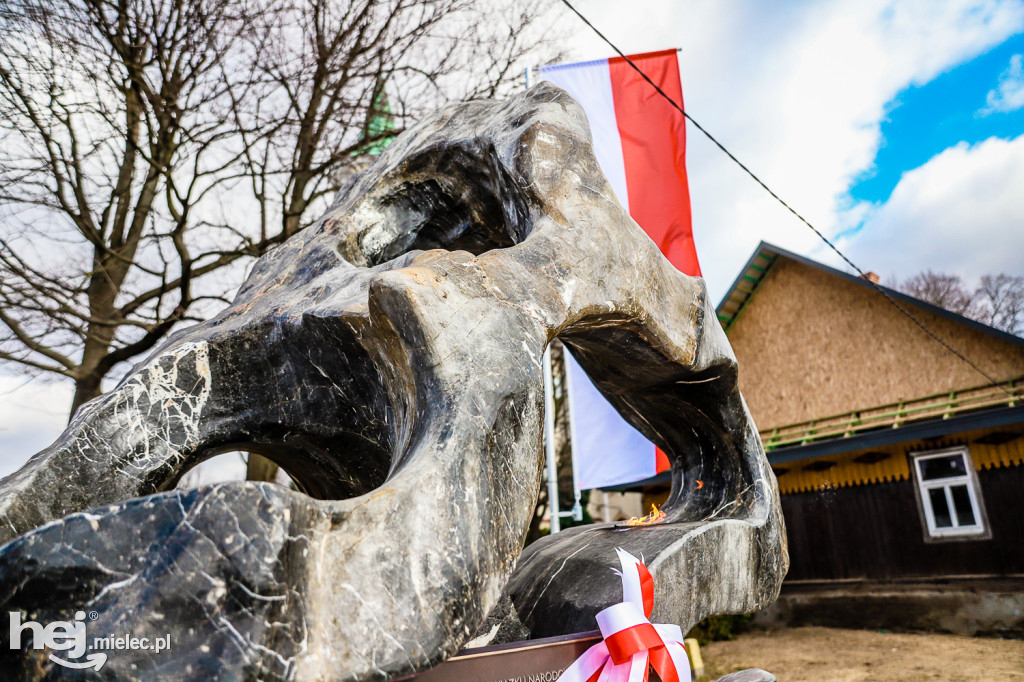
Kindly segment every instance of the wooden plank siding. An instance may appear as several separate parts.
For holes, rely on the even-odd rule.
[[[1024,506],[1020,502],[1024,484],[1024,465],[983,469],[977,474],[992,533],[991,539],[926,543],[918,510],[914,482],[909,479],[842,488],[829,488],[781,496],[786,521],[791,565],[786,581],[931,578],[938,576],[1024,575]]]
[[[1001,386],[991,386],[982,375],[940,345],[862,280],[763,243],[717,310],[739,364],[739,385],[774,465],[786,523],[791,566],[786,581],[886,580],[978,576],[1024,576],[1024,422],[981,419],[979,415],[995,416],[1018,408],[1024,385],[1024,341],[892,292],[928,329],[976,363]],[[927,542],[908,454],[956,447],[968,446],[991,536]],[[949,428],[929,430],[928,424],[945,423]]]

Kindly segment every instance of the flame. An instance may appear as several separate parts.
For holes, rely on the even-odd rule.
[[[656,524],[662,522],[665,518],[667,514],[663,511],[658,509],[657,505],[652,504],[651,512],[647,515],[643,517],[633,517],[624,523],[629,527],[647,526]]]

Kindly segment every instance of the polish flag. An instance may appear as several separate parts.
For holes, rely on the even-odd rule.
[[[621,204],[679,270],[689,275],[701,276],[692,233],[688,184],[685,168],[685,118],[621,57],[538,68],[540,78],[563,88],[584,108],[590,124],[596,157]],[[570,385],[570,417],[576,441],[573,445],[575,473],[581,490],[634,482],[649,478],[670,468],[666,456],[623,419],[594,386],[571,356],[567,363]],[[632,61],[675,102],[683,104],[676,49],[629,56]]]

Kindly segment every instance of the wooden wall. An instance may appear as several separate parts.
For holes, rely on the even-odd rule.
[[[781,496],[787,531],[791,565],[787,580],[897,579],[945,576],[1024,575],[1024,466],[982,469],[977,473],[992,534],[991,539],[932,543],[925,543],[913,483],[908,479],[876,484],[824,489]]]
[[[760,430],[947,391],[984,385],[987,380],[936,343],[874,291],[812,267],[779,257],[727,333],[739,363],[740,387]],[[913,310],[922,322],[1000,381],[1024,376],[1024,347],[918,309]]]

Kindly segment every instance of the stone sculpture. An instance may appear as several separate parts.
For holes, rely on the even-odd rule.
[[[321,220],[259,260],[232,304],[215,318],[177,333],[110,392],[82,407],[60,439],[0,485],[0,599],[5,610],[43,624],[89,613],[88,635],[172,636],[168,652],[109,650],[102,670],[61,668],[40,648],[11,649],[3,627],[0,667],[20,677],[93,676],[118,679],[382,679],[431,666],[449,656],[479,628],[505,587],[534,635],[594,626],[587,619],[617,587],[612,546],[645,556],[665,593],[658,595],[660,621],[687,625],[711,611],[743,611],[773,601],[788,562],[775,482],[736,386],[736,365],[701,281],[678,274],[619,205],[596,163],[583,111],[563,91],[543,83],[509,102],[466,102],[440,110],[397,138],[374,165],[353,179]],[[675,485],[665,523],[647,530],[571,530],[529,549],[510,583],[539,487],[542,413],[542,353],[558,335],[621,412],[669,454]],[[283,465],[303,492],[252,482],[225,483],[187,492],[172,489],[184,472],[207,457],[234,448],[260,453]]]

